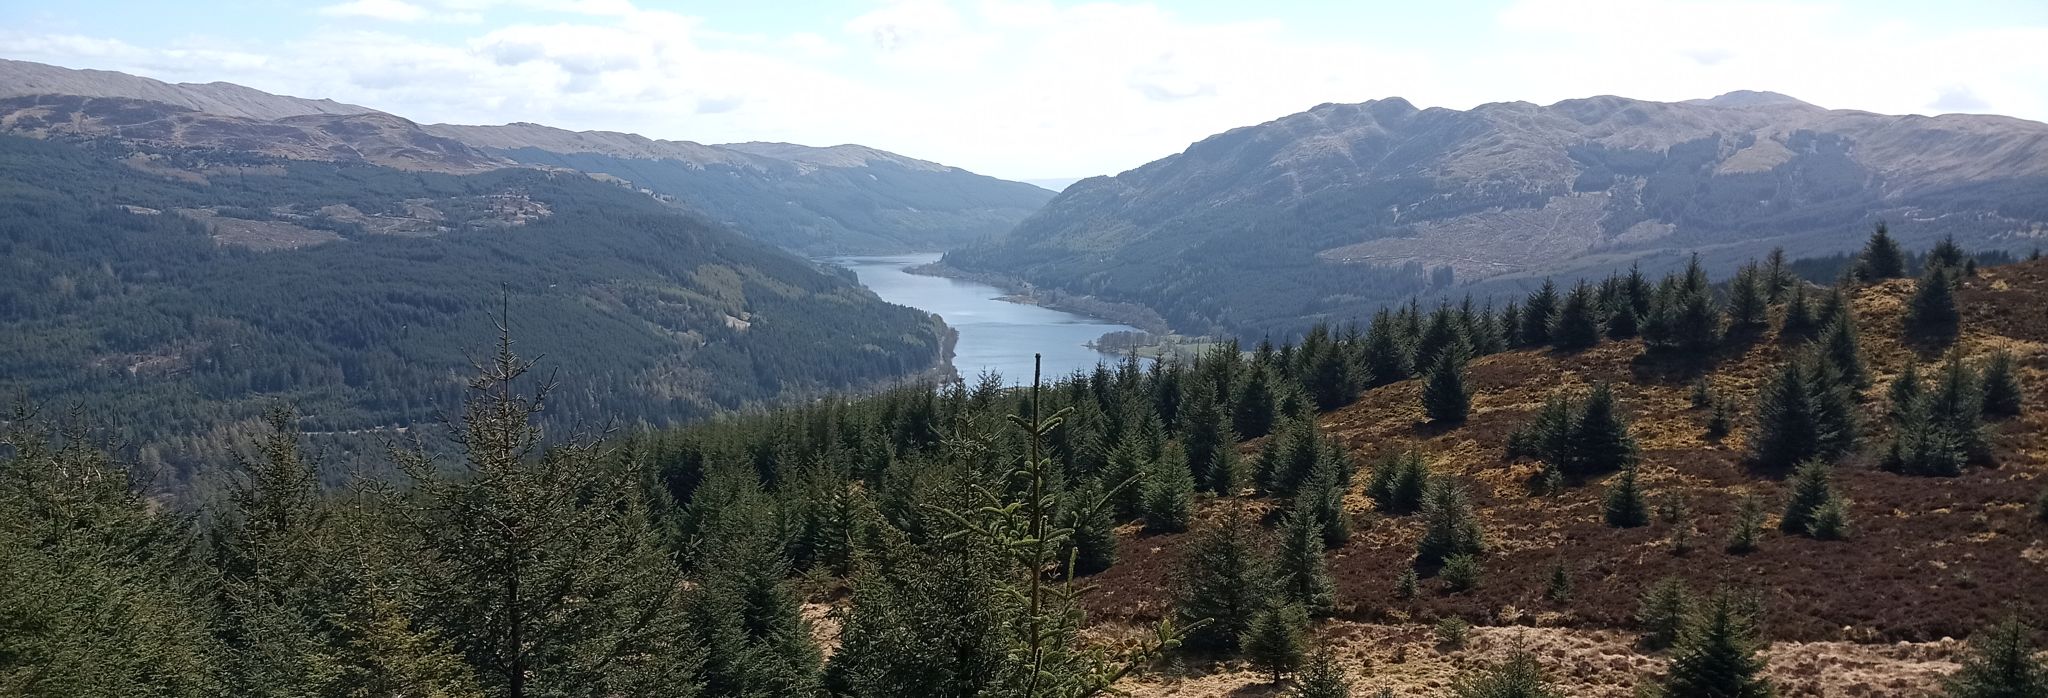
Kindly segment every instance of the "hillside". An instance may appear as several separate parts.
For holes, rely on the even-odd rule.
[[[290,160],[372,164],[406,170],[463,174],[513,167],[576,171],[690,207],[749,236],[804,255],[939,251],[1004,233],[1053,196],[1051,191],[858,145],[815,147],[783,143],[700,144],[605,131],[570,131],[527,122],[498,126],[420,125],[402,117],[352,105],[271,94],[229,83],[173,84],[109,71],[75,70],[29,62],[0,60],[0,134],[71,140],[109,139],[156,148],[251,153]]]
[[[1637,262],[1653,274],[1673,268],[1697,251],[1716,274],[1775,245],[1800,258],[1847,251],[1871,219],[1889,219],[1904,240],[1920,246],[1945,233],[1975,247],[2024,250],[2034,246],[2048,217],[2048,125],[1991,115],[1895,116],[1827,110],[1780,95],[1737,93],[1709,100],[1665,104],[1603,95],[1542,106],[1519,102],[1486,104],[1469,110],[1419,109],[1398,97],[1357,104],[1333,104],[1206,138],[1184,151],[1121,174],[1076,182],[1004,238],[949,253],[945,264],[964,272],[1006,274],[1015,281],[1151,306],[1184,332],[1293,336],[1315,321],[1354,322],[1378,306],[1415,294],[1497,294],[1545,277],[1599,276]]]
[[[656,424],[691,420],[772,401],[899,380],[943,367],[950,350],[950,329],[924,312],[884,303],[854,282],[649,197],[579,175],[513,167],[460,176],[354,164],[280,159],[254,153],[146,147],[146,141],[61,143],[0,136],[0,206],[11,212],[0,226],[0,254],[18,269],[0,280],[0,389],[52,406],[78,407],[119,424],[147,467],[163,470],[164,488],[181,490],[198,469],[220,464],[232,439],[276,403],[295,403],[310,434],[343,435],[377,429],[389,434],[442,417],[461,403],[469,357],[496,334],[489,319],[509,301],[516,338],[525,352],[574,357],[582,371],[548,409],[548,424],[562,430],[615,419]],[[330,448],[380,450],[374,439]]]
[[[691,206],[767,242],[807,255],[938,251],[1002,234],[1054,196],[1050,191],[861,146],[845,145],[823,148],[781,143],[706,144],[650,139],[631,134],[593,131],[575,132],[531,124],[499,126],[429,125],[426,132],[462,142],[523,165],[577,170],[626,182],[631,186]]]

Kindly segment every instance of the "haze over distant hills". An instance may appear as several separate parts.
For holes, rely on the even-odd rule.
[[[1600,274],[1638,262],[1651,270],[1672,267],[1697,251],[1718,271],[1779,245],[1795,256],[1841,252],[1858,245],[1873,220],[1885,218],[1914,246],[1948,233],[1974,247],[2021,249],[2036,246],[2048,217],[2048,125],[1996,115],[1894,116],[1826,109],[1770,92],[1737,92],[1710,99],[1668,104],[1603,95],[1542,106],[1521,102],[1487,104],[1469,110],[1419,109],[1399,98],[1330,105],[1209,137],[1176,154],[1127,172],[1077,182],[1006,237],[947,255],[951,267],[1154,308],[1181,330],[1249,335],[1294,332],[1315,320],[1347,321],[1411,295],[1511,289],[1546,275]]]
[[[222,149],[302,160],[357,162],[417,171],[468,173],[513,166],[572,169],[690,205],[757,238],[804,254],[935,251],[1004,232],[1051,197],[1051,191],[857,145],[818,147],[775,143],[716,145],[650,139],[632,134],[596,131],[574,132],[526,122],[499,126],[421,125],[399,116],[338,102],[276,95],[228,83],[174,84],[109,71],[75,70],[22,61],[0,60],[0,132],[42,138],[116,138],[181,149]]]

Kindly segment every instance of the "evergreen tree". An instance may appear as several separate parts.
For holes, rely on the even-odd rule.
[[[1422,399],[1427,415],[1435,422],[1445,424],[1458,424],[1465,420],[1469,412],[1471,395],[1467,386],[1464,366],[1459,357],[1447,355],[1438,360],[1430,369],[1425,379]]]
[[[1296,495],[1293,505],[1296,509],[1311,512],[1320,523],[1319,538],[1325,547],[1340,547],[1349,541],[1351,533],[1349,517],[1343,506],[1343,497],[1348,487],[1348,458],[1341,445],[1334,439],[1326,439],[1308,481]]]
[[[1563,604],[1571,599],[1574,585],[1564,560],[1559,559],[1552,567],[1546,581],[1544,598],[1553,603]]]
[[[1461,677],[1453,686],[1453,693],[1458,698],[1562,698],[1563,694],[1552,688],[1544,677],[1535,656],[1526,650],[1516,650],[1504,661],[1488,668],[1478,674]]]
[[[1762,502],[1754,496],[1745,496],[1739,502],[1726,546],[1728,552],[1736,554],[1745,554],[1756,550],[1762,534],[1762,525],[1764,516]]]
[[[1255,615],[1244,635],[1237,642],[1253,666],[1268,674],[1274,683],[1280,682],[1285,676],[1300,667],[1307,653],[1308,615],[1299,605],[1283,604],[1262,610]]]
[[[1964,659],[1962,668],[1945,682],[1945,695],[1951,698],[2048,698],[2048,667],[2034,656],[2033,630],[2015,615],[2007,617],[1996,624],[1973,635],[1970,642],[1970,654]]]
[[[1237,391],[1237,399],[1231,413],[1231,427],[1240,438],[1257,438],[1269,434],[1275,421],[1276,401],[1272,387],[1272,371],[1264,365],[1254,363],[1243,372],[1244,376]],[[1332,349],[1325,352],[1325,356],[1339,356],[1342,352]],[[1349,385],[1350,378],[1342,378]]]
[[[1843,521],[1823,526],[1818,525],[1817,518],[1827,508],[1845,506],[1831,483],[1831,469],[1826,462],[1818,461],[1809,461],[1799,466],[1788,483],[1789,493],[1787,507],[1780,523],[1780,529],[1788,533],[1826,537],[1820,531],[1838,527]]]
[[[1237,488],[1237,442],[1239,438],[1208,387],[1198,381],[1186,391],[1182,412],[1183,421],[1184,447],[1190,471],[1196,474],[1203,489],[1224,496],[1234,494]]]
[[[730,528],[707,552],[702,592],[691,608],[690,624],[706,650],[702,674],[706,693],[713,695],[815,695],[821,690],[820,653],[812,641],[809,623],[802,618],[800,600],[787,582],[788,564],[782,557],[781,542],[765,533],[773,528],[765,509],[752,513],[754,524],[746,529]]]
[[[1924,410],[1925,395],[1918,373],[1917,364],[1909,362],[1898,376],[1893,379],[1887,391],[1888,401],[1887,417],[1895,427],[1901,426]]]
[[[1328,411],[1349,404],[1357,399],[1360,389],[1359,379],[1349,353],[1327,337],[1327,327],[1317,326],[1304,340],[1302,349],[1307,365],[1303,378],[1309,394],[1319,410]]]
[[[1755,333],[1765,328],[1768,323],[1769,291],[1766,287],[1768,283],[1756,265],[1748,264],[1741,268],[1731,282],[1728,291],[1729,297],[1727,310],[1730,331],[1736,333]]]
[[[1251,628],[1253,616],[1268,607],[1273,595],[1275,583],[1271,562],[1263,556],[1242,513],[1237,511],[1217,525],[1198,534],[1179,568],[1175,593],[1177,616],[1185,627],[1191,627],[1186,643],[1193,648],[1230,652],[1238,649],[1239,638]]]
[[[1891,238],[1886,225],[1881,220],[1876,226],[1864,249],[1856,265],[1856,279],[1866,282],[1876,282],[1894,278],[1899,278],[1905,276],[1905,256],[1896,241]]]
[[[1283,602],[1298,606],[1313,616],[1327,616],[1335,610],[1335,587],[1324,556],[1323,522],[1314,512],[1296,509],[1287,513],[1282,523],[1283,535],[1277,561],[1278,595]]]
[[[1123,517],[1142,515],[1144,508],[1144,498],[1152,458],[1147,455],[1144,443],[1139,439],[1123,439],[1109,454],[1104,470],[1105,486],[1109,491],[1111,507],[1116,516]]]
[[[1323,644],[1310,652],[1306,663],[1300,670],[1291,698],[1351,698],[1353,691],[1351,679],[1329,646]]]
[[[1768,468],[1783,469],[1821,456],[1826,435],[1820,434],[1821,420],[1809,372],[1802,367],[1800,360],[1784,363],[1776,376],[1763,389],[1758,407],[1758,417],[1749,439],[1751,455],[1758,463]]]
[[[1956,272],[1946,267],[1932,267],[1919,280],[1904,317],[1904,329],[1906,340],[1945,343],[1957,335],[1960,317],[1956,304],[1954,292]]]
[[[1844,316],[1833,321],[1824,329],[1820,340],[1823,352],[1829,365],[1847,386],[1860,389],[1870,384],[1869,374],[1861,355],[1858,331],[1851,317]]]
[[[1696,361],[1710,355],[1718,347],[1721,337],[1721,314],[1717,307],[1704,269],[1695,255],[1683,274],[1668,278],[1660,286],[1653,300],[1650,321],[1645,327],[1644,336],[1649,347],[1655,350]]]
[[[1952,235],[1947,235],[1930,250],[1925,259],[1924,266],[1928,268],[1945,267],[1954,271],[1960,271],[1966,266],[1966,255],[1960,247],[1956,244]]]
[[[1455,313],[1446,306],[1440,306],[1429,318],[1414,348],[1413,366],[1429,366],[1447,355],[1455,354],[1463,359],[1471,356],[1470,343]]]
[[[1169,443],[1162,451],[1162,455],[1148,466],[1143,488],[1142,503],[1147,530],[1158,532],[1178,532],[1186,530],[1191,520],[1195,481],[1179,443]]]
[[[1975,374],[1962,364],[1960,356],[1951,354],[1934,391],[1915,397],[1917,381],[1911,384],[1895,383],[1893,390],[1894,439],[1887,449],[1883,464],[1886,469],[1909,474],[1944,476],[1958,475],[1970,459],[1988,457],[1988,446],[1984,438],[1981,420],[1983,400]]]
[[[1551,343],[1552,339],[1551,329],[1556,315],[1559,299],[1558,292],[1553,281],[1547,278],[1542,287],[1530,295],[1522,306],[1519,314],[1520,326],[1517,335],[1522,346],[1539,346]]]
[[[1292,496],[1312,473],[1316,462],[1321,456],[1321,441],[1318,437],[1313,416],[1302,415],[1283,424],[1260,455],[1258,465],[1258,485],[1267,491],[1279,496]]]
[[[1425,568],[1441,565],[1451,557],[1459,555],[1479,555],[1485,551],[1477,519],[1464,488],[1449,478],[1432,478],[1424,497],[1423,513],[1424,533],[1418,544],[1416,566]]]
[[[1470,554],[1461,554],[1452,556],[1445,560],[1439,574],[1444,583],[1445,590],[1451,593],[1458,593],[1471,590],[1478,586],[1481,570],[1477,558]]]
[[[1384,385],[1403,380],[1413,375],[1414,370],[1409,353],[1403,350],[1392,315],[1386,309],[1380,309],[1373,319],[1366,336],[1361,363],[1363,387],[1368,388]]]
[[[1603,518],[1610,527],[1629,528],[1647,525],[1649,517],[1647,503],[1638,482],[1637,470],[1632,467],[1622,471],[1615,479],[1603,498]]]
[[[1522,337],[1522,314],[1520,305],[1511,299],[1502,309],[1497,318],[1498,332],[1504,347],[1515,348],[1529,345]]]
[[[1420,453],[1411,450],[1386,455],[1373,469],[1373,476],[1367,487],[1367,494],[1374,502],[1376,510],[1386,514],[1399,515],[1419,511],[1423,505],[1423,496],[1431,479],[1426,465]]]
[[[1981,383],[1982,403],[1981,413],[1986,417],[1999,418],[2018,416],[2023,410],[2024,394],[2019,381],[2013,355],[2009,351],[2001,350],[1993,354],[1983,370]]]
[[[1593,346],[1601,336],[1601,329],[1596,311],[1591,287],[1581,280],[1565,297],[1554,322],[1553,341],[1557,348],[1567,350],[1578,350]]]
[[[1775,247],[1769,252],[1763,271],[1763,276],[1768,302],[1777,303],[1785,298],[1785,294],[1793,289],[1803,285],[1791,270],[1782,247]]]
[[[1684,634],[1693,611],[1694,603],[1693,597],[1682,581],[1675,577],[1666,577],[1655,584],[1641,596],[1634,619],[1644,633],[1641,639],[1642,644],[1649,649],[1662,649],[1675,645]]]
[[[1094,574],[1107,569],[1115,562],[1117,554],[1115,528],[1116,523],[1106,496],[1097,480],[1089,477],[1067,496],[1065,525],[1073,530],[1071,547],[1076,574],[1085,575]]]
[[[1606,337],[1617,340],[1633,338],[1639,335],[1641,331],[1641,321],[1640,316],[1632,306],[1626,303],[1622,303],[1611,310],[1606,319]]]
[[[1804,282],[1794,282],[1786,298],[1779,334],[1780,340],[1787,343],[1799,343],[1811,338],[1820,328],[1820,319],[1816,316]]]
[[[1728,400],[1716,400],[1709,415],[1706,432],[1706,438],[1716,440],[1723,438],[1731,431],[1733,424],[1733,409]]]
[[[1771,684],[1760,675],[1764,666],[1755,620],[1737,599],[1725,592],[1716,595],[1708,604],[1695,624],[1674,648],[1669,673],[1662,686],[1666,694],[1674,696],[1706,696],[1736,698],[1765,698],[1774,694]]]
[[[1566,474],[1576,476],[1632,469],[1638,461],[1638,448],[1627,423],[1617,412],[1611,386],[1603,381],[1595,385],[1574,417],[1568,439],[1570,454],[1558,463]]]

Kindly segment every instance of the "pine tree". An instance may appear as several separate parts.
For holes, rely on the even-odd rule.
[[[1268,607],[1275,585],[1272,563],[1262,555],[1245,518],[1239,511],[1227,517],[1218,526],[1200,532],[1179,567],[1175,609],[1184,627],[1193,627],[1186,638],[1189,647],[1229,652],[1237,650],[1239,638],[1250,628],[1255,614]]]
[[[1752,263],[1742,267],[1730,283],[1728,306],[1729,330],[1733,333],[1755,333],[1765,328],[1768,323],[1769,292],[1760,270]]]
[[[1415,566],[1427,568],[1440,565],[1453,556],[1482,554],[1484,549],[1478,522],[1464,488],[1449,478],[1432,478],[1424,498],[1423,512],[1424,533],[1418,544]]]
[[[1349,353],[1329,338],[1327,328],[1319,325],[1305,338],[1301,350],[1307,363],[1303,378],[1310,396],[1319,410],[1328,411],[1348,404],[1357,399],[1360,389],[1359,377]]]
[[[1231,412],[1231,427],[1240,438],[1257,438],[1269,434],[1275,421],[1276,401],[1272,385],[1273,380],[1272,369],[1255,362],[1243,372],[1244,376],[1237,390],[1237,398]],[[1349,390],[1355,398],[1355,389],[1349,387],[1351,380],[1341,358],[1333,359],[1339,363],[1338,369],[1347,372],[1339,380],[1345,381],[1343,390]],[[1324,353],[1331,356],[1338,356],[1343,352],[1333,349]]]
[[[1433,365],[1425,378],[1422,402],[1426,412],[1433,422],[1444,424],[1461,424],[1469,414],[1471,396],[1466,383],[1465,369],[1459,357],[1447,355],[1442,357]]]
[[[1301,668],[1294,688],[1290,696],[1294,698],[1351,698],[1353,691],[1352,682],[1335,654],[1328,645],[1321,645],[1309,654],[1306,664]]]
[[[1573,582],[1563,559],[1559,559],[1552,567],[1546,581],[1544,598],[1553,603],[1561,604],[1570,600],[1573,593]]]
[[[1737,509],[1726,546],[1727,551],[1734,554],[1746,554],[1757,549],[1760,540],[1764,515],[1762,502],[1754,496],[1745,496],[1738,503]]]
[[[1278,496],[1292,496],[1310,476],[1321,453],[1321,440],[1318,436],[1313,415],[1304,414],[1283,423],[1259,456],[1257,478],[1259,487]]]
[[[1927,268],[1944,267],[1957,271],[1962,270],[1966,264],[1967,256],[1955,241],[1953,235],[1947,235],[1930,250],[1925,259],[1924,264]]]
[[[1147,470],[1142,499],[1147,530],[1157,532],[1178,532],[1186,530],[1191,520],[1195,482],[1179,443],[1169,443],[1162,450],[1160,457],[1151,463]]]
[[[1933,267],[1919,280],[1914,294],[1909,301],[1903,322],[1905,338],[1910,341],[1945,343],[1956,336],[1960,319],[1954,295],[1955,271],[1945,267]]]
[[[1603,499],[1603,518],[1610,527],[1629,528],[1647,525],[1649,520],[1647,504],[1638,482],[1637,470],[1632,467],[1622,471],[1614,480]]]
[[[821,688],[820,653],[812,642],[809,624],[802,618],[801,601],[787,582],[788,565],[782,554],[781,541],[767,533],[773,525],[765,508],[752,512],[753,526],[730,529],[706,551],[702,591],[690,610],[690,624],[706,650],[703,671],[706,692],[713,695],[815,695]]]
[[[1525,650],[1516,650],[1504,661],[1488,668],[1478,674],[1461,677],[1453,686],[1453,693],[1458,698],[1562,698],[1564,694],[1557,691],[1548,684],[1534,655]]]
[[[1754,617],[1736,598],[1725,592],[1716,595],[1708,604],[1695,624],[1674,648],[1669,673],[1663,685],[1665,694],[1675,696],[1710,696],[1734,698],[1766,698],[1774,694],[1771,684],[1760,675],[1764,666]]]
[[[1386,514],[1401,515],[1421,510],[1424,496],[1431,478],[1427,466],[1419,452],[1411,450],[1397,453],[1390,453],[1374,466],[1372,480],[1368,483],[1367,494],[1374,502],[1376,510]]]
[[[1951,476],[1959,474],[1969,460],[1989,456],[1981,421],[1983,399],[1976,375],[1963,365],[1959,355],[1950,355],[1934,391],[1917,396],[1917,382],[1904,375],[1893,387],[1894,440],[1887,449],[1883,464],[1886,469],[1909,474]]]
[[[2009,351],[1999,350],[1992,355],[1983,370],[1981,382],[1982,406],[1981,412],[1985,417],[1998,418],[2018,416],[2023,410],[2024,394],[2019,381],[2013,355]]]
[[[1361,362],[1363,387],[1372,388],[1403,380],[1413,375],[1414,370],[1409,353],[1402,349],[1393,317],[1387,310],[1381,309],[1373,318],[1367,334]]]
[[[1603,381],[1595,385],[1576,414],[1569,439],[1571,454],[1560,465],[1567,475],[1578,476],[1632,469],[1638,461],[1638,448],[1627,423],[1617,412],[1611,386]]]
[[[1530,295],[1522,306],[1519,314],[1520,326],[1517,335],[1522,345],[1529,346],[1548,345],[1552,340],[1552,327],[1558,307],[1559,295],[1553,281],[1546,278],[1542,287]]]
[[[1307,638],[1308,616],[1301,607],[1289,603],[1261,610],[1254,617],[1245,633],[1237,642],[1253,666],[1268,674],[1274,683],[1280,682],[1285,676],[1301,666],[1307,652]]]
[[[1455,313],[1446,306],[1441,306],[1432,313],[1414,347],[1413,366],[1429,366],[1445,356],[1455,354],[1462,360],[1469,358],[1471,354],[1470,342],[1464,333]]]
[[[1779,336],[1780,341],[1790,344],[1795,344],[1811,338],[1820,328],[1820,320],[1815,313],[1804,282],[1794,282],[1787,296],[1780,325]]]
[[[1103,471],[1105,488],[1109,491],[1111,509],[1117,517],[1126,517],[1143,514],[1144,508],[1144,498],[1151,460],[1141,439],[1131,438],[1122,440],[1109,454]]]
[[[1335,587],[1324,556],[1324,545],[1322,536],[1323,522],[1314,512],[1296,509],[1286,515],[1282,523],[1283,535],[1277,561],[1278,595],[1283,602],[1296,605],[1315,616],[1327,616],[1335,610]]]
[[[1648,649],[1662,649],[1675,645],[1685,632],[1694,607],[1693,597],[1682,581],[1675,577],[1668,577],[1659,581],[1642,595],[1634,619],[1644,633],[1641,639],[1642,644]]]
[[[1349,541],[1351,533],[1349,517],[1343,506],[1343,497],[1347,489],[1348,459],[1341,445],[1333,439],[1327,439],[1307,482],[1295,497],[1294,508],[1311,512],[1321,524],[1319,538],[1325,547],[1333,548],[1342,546]]]
[[[1594,305],[1593,291],[1582,279],[1566,296],[1554,322],[1553,333],[1553,343],[1557,348],[1565,350],[1578,350],[1593,346],[1599,341],[1602,332]]]
[[[1837,376],[1849,387],[1860,389],[1870,385],[1870,377],[1861,354],[1858,330],[1851,317],[1845,316],[1831,321],[1823,331],[1819,341],[1829,366],[1833,368]]]
[[[1885,222],[1878,222],[1861,255],[1856,266],[1856,279],[1866,282],[1875,282],[1905,276],[1905,257],[1896,241],[1890,237]]]
[[[2048,667],[2034,656],[2033,629],[2013,615],[1973,635],[1970,642],[1970,654],[1964,659],[1962,668],[1945,682],[1945,695],[1951,698],[2048,698]]]
[[[1067,496],[1065,525],[1072,529],[1072,550],[1075,573],[1082,575],[1094,574],[1107,569],[1115,562],[1117,553],[1114,517],[1108,499],[1097,480],[1089,478]]]
[[[1238,438],[1211,390],[1199,381],[1185,391],[1181,410],[1183,443],[1190,470],[1197,475],[1203,489],[1222,495],[1232,494],[1235,489],[1235,457]]]
[[[1783,469],[1820,456],[1822,449],[1821,418],[1809,372],[1801,366],[1802,361],[1790,361],[1783,365],[1776,376],[1765,386],[1760,398],[1758,417],[1749,439],[1751,455],[1758,463],[1768,468]]]
[[[1831,484],[1831,469],[1827,463],[1815,460],[1800,465],[1788,482],[1789,493],[1787,507],[1780,523],[1780,529],[1788,533],[1810,535],[1819,538],[1830,538],[1826,531],[1841,531],[1846,522],[1843,511],[1846,506]],[[1827,514],[1826,518],[1837,519],[1829,522],[1818,521],[1824,511],[1833,507],[1834,513]]]

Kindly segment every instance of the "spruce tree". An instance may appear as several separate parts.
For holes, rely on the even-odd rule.
[[[1728,552],[1735,554],[1746,554],[1757,549],[1761,537],[1764,515],[1762,502],[1751,494],[1739,500],[1729,536],[1725,547]]]
[[[1422,507],[1424,494],[1430,479],[1428,468],[1419,452],[1411,450],[1386,454],[1373,468],[1373,475],[1367,487],[1367,495],[1374,501],[1375,509],[1383,514],[1402,515],[1419,511]]]
[[[1466,383],[1465,370],[1461,356],[1445,355],[1434,364],[1425,377],[1422,400],[1426,413],[1432,421],[1442,424],[1458,424],[1463,422],[1469,414],[1471,395]]]
[[[1710,600],[1693,627],[1682,636],[1673,650],[1669,673],[1663,684],[1664,693],[1673,696],[1708,696],[1734,698],[1766,698],[1774,694],[1771,683],[1760,675],[1764,667],[1756,621],[1746,605],[1724,591]]]
[[[1190,471],[1196,474],[1202,488],[1220,495],[1231,495],[1236,487],[1235,460],[1238,437],[1210,389],[1198,381],[1186,391],[1181,411],[1183,443]]]
[[[1071,539],[1075,573],[1082,575],[1094,574],[1107,569],[1115,562],[1117,554],[1114,517],[1107,497],[1096,479],[1088,478],[1083,480],[1081,485],[1068,494],[1065,507],[1066,517],[1065,525],[1074,530]]]
[[[1259,456],[1257,471],[1258,485],[1269,493],[1285,497],[1293,496],[1311,474],[1321,454],[1321,444],[1312,415],[1303,414],[1282,424]]]
[[[1822,452],[1821,418],[1809,372],[1797,360],[1784,363],[1774,378],[1766,384],[1760,397],[1757,420],[1748,440],[1752,458],[1764,467],[1783,470],[1799,463],[1819,457]]]
[[[1463,359],[1471,356],[1470,342],[1463,331],[1463,326],[1458,320],[1454,312],[1445,305],[1432,312],[1414,348],[1413,366],[1429,366],[1448,354],[1454,353]]]
[[[1786,298],[1779,333],[1779,340],[1789,344],[1795,344],[1811,338],[1820,328],[1820,320],[1815,313],[1804,282],[1794,282]]]
[[[1520,306],[1516,301],[1509,300],[1497,316],[1497,327],[1503,346],[1509,348],[1518,348],[1529,344],[1522,339],[1522,314]]]
[[[1162,450],[1160,457],[1151,463],[1147,470],[1142,496],[1143,512],[1147,530],[1155,532],[1178,532],[1186,530],[1192,518],[1193,498],[1196,483],[1179,443],[1169,442]]]
[[[2023,410],[2024,395],[2018,377],[2014,357],[2009,351],[1999,350],[1993,354],[1985,366],[1981,378],[1982,414],[1987,417],[1998,418],[2018,416]]]
[[[1962,668],[1944,682],[1945,695],[1951,698],[2048,698],[2048,667],[2035,657],[2034,630],[2014,615],[2010,615],[1994,625],[1974,634],[1970,641],[1970,653],[1963,661]]]
[[[1582,279],[1565,297],[1554,322],[1553,330],[1553,343],[1557,348],[1565,350],[1577,350],[1591,347],[1599,341],[1602,333],[1591,288]]]
[[[1520,344],[1527,346],[1538,346],[1550,344],[1552,340],[1552,326],[1558,309],[1559,295],[1553,280],[1546,278],[1542,287],[1530,295],[1521,307],[1519,315],[1520,326],[1517,334]]]
[[[1386,309],[1380,309],[1369,326],[1362,355],[1361,366],[1363,387],[1372,388],[1406,379],[1412,375],[1414,370],[1410,354],[1402,348],[1393,316]]]
[[[1574,585],[1564,560],[1560,559],[1554,563],[1546,580],[1544,598],[1553,603],[1561,604],[1571,600]]]
[[[1307,653],[1308,615],[1299,605],[1282,604],[1258,611],[1238,643],[1243,652],[1252,665],[1270,676],[1274,683],[1280,682],[1285,676],[1300,667]]]
[[[1117,517],[1142,516],[1151,460],[1141,439],[1127,438],[1118,443],[1108,455],[1104,470],[1104,487],[1109,493],[1111,509]]]
[[[1571,453],[1558,464],[1567,475],[1578,476],[1632,469],[1638,461],[1638,447],[1627,423],[1618,413],[1610,384],[1603,382],[1595,385],[1573,419],[1568,440]]]
[[[1866,282],[1876,282],[1894,278],[1899,278],[1905,276],[1905,257],[1897,242],[1890,237],[1886,224],[1879,221],[1858,260],[1855,271],[1857,279]]]
[[[1831,506],[1837,513],[1829,514],[1824,518],[1837,518],[1846,503],[1841,501],[1831,482],[1831,469],[1827,463],[1815,460],[1800,465],[1788,482],[1789,493],[1786,509],[1780,523],[1780,529],[1788,533],[1810,535],[1820,538],[1828,538],[1827,530],[1840,531],[1846,520],[1824,522],[1818,521]]]
[[[1340,547],[1349,541],[1351,533],[1349,514],[1344,510],[1343,497],[1347,490],[1348,458],[1341,445],[1333,439],[1326,439],[1307,483],[1298,491],[1293,503],[1294,508],[1311,512],[1321,522],[1320,539],[1326,547]]]
[[[1359,379],[1350,354],[1328,337],[1326,328],[1318,325],[1304,340],[1302,348],[1307,365],[1303,377],[1309,394],[1319,410],[1328,411],[1348,404],[1357,399],[1360,389]]]
[[[1819,341],[1828,364],[1848,387],[1859,389],[1869,386],[1871,381],[1868,370],[1862,358],[1858,330],[1852,318],[1846,315],[1830,322],[1823,331]]]
[[[1646,501],[1638,482],[1637,470],[1632,467],[1622,471],[1610,486],[1603,499],[1603,518],[1607,525],[1618,528],[1629,528],[1648,525],[1649,516]]]
[[[1272,384],[1275,380],[1272,370],[1264,365],[1255,362],[1243,372],[1244,378],[1240,382],[1231,415],[1231,427],[1239,438],[1257,438],[1269,434],[1276,419],[1276,400]],[[1348,387],[1351,380],[1340,356],[1336,361],[1340,364],[1338,369],[1346,372],[1341,379],[1355,398],[1355,390]],[[1343,353],[1333,348],[1326,355],[1337,356]]]
[[[1675,577],[1666,577],[1656,583],[1641,596],[1634,620],[1643,632],[1641,643],[1648,649],[1661,649],[1674,646],[1685,633],[1694,609],[1693,597],[1682,581]]]
[[[821,687],[820,654],[811,637],[809,623],[802,618],[801,601],[788,582],[789,565],[782,555],[781,541],[770,534],[774,527],[765,508],[752,513],[753,526],[729,529],[706,552],[701,594],[691,608],[690,623],[705,651],[703,674],[706,692],[712,695],[816,695]]]
[[[1933,343],[1944,343],[1953,339],[1958,333],[1960,317],[1955,300],[1955,271],[1945,267],[1932,267],[1921,278],[1909,302],[1903,319],[1905,338],[1910,341]]]
[[[1952,235],[1945,235],[1928,253],[1923,263],[1926,268],[1945,267],[1955,271],[1960,271],[1966,266],[1967,256],[1955,241]]]
[[[1262,554],[1249,524],[1241,512],[1234,512],[1214,527],[1198,533],[1176,574],[1175,612],[1183,627],[1193,627],[1186,640],[1191,648],[1229,652],[1237,650],[1239,639],[1251,626],[1254,615],[1268,607],[1273,597],[1275,584],[1272,563]]]
[[[1329,645],[1320,645],[1310,653],[1306,663],[1300,671],[1290,698],[1352,698],[1353,686],[1350,678]]]
[[[1768,323],[1769,292],[1760,270],[1752,263],[1743,266],[1730,283],[1727,312],[1730,332],[1746,334],[1756,333],[1764,329]]]
[[[1544,677],[1541,668],[1534,655],[1525,650],[1515,650],[1505,661],[1491,666],[1475,675],[1462,676],[1453,686],[1453,694],[1458,698],[1562,698],[1564,694],[1552,688]]]
[[[1451,557],[1459,555],[1479,555],[1485,550],[1477,519],[1465,489],[1449,477],[1432,478],[1424,497],[1423,514],[1424,533],[1417,545],[1416,566],[1427,568],[1441,565]]]
[[[1278,596],[1283,602],[1296,605],[1314,616],[1327,616],[1335,610],[1335,587],[1324,555],[1323,522],[1314,512],[1298,509],[1287,512],[1282,523],[1282,538],[1277,560]]]

